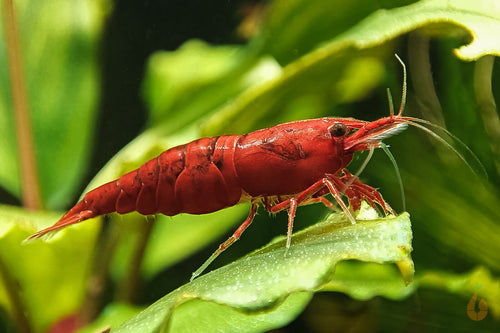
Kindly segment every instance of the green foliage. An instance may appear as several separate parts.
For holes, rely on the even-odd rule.
[[[33,327],[38,331],[46,327],[63,315],[71,313],[78,309],[82,302],[86,291],[86,281],[91,264],[92,249],[88,246],[96,241],[95,224],[90,223],[76,230],[69,229],[55,236],[47,242],[34,242],[23,244],[24,240],[36,230],[53,223],[59,215],[54,213],[28,212],[21,209],[2,205],[0,216],[0,258],[1,264],[14,279],[9,282],[3,271],[0,287],[0,304],[11,312],[14,305],[9,294],[17,289],[16,283],[23,287],[19,302],[23,304]],[[53,306],[47,306],[48,299]]]
[[[149,284],[167,271],[170,278],[190,275],[176,266],[206,246],[212,250],[242,221],[249,208],[245,204],[204,216],[157,217],[153,223],[136,213],[109,217],[112,237],[99,239],[100,218],[64,229],[48,241],[21,242],[34,231],[53,224],[61,214],[27,211],[0,205],[0,306],[16,325],[24,312],[33,331],[43,331],[65,316],[82,312],[89,277],[101,268],[117,289],[114,298],[84,331],[91,332],[110,324],[116,331],[190,331],[199,327],[213,331],[262,331],[283,326],[297,318],[318,291],[343,293],[358,301],[377,302],[380,329],[402,329],[409,324],[415,295],[422,292],[422,318],[438,328],[448,314],[456,327],[499,328],[499,213],[499,157],[495,152],[500,143],[488,129],[496,121],[486,117],[475,91],[488,89],[476,85],[473,70],[500,52],[500,15],[493,0],[410,1],[337,1],[275,0],[267,6],[257,33],[244,45],[213,45],[192,39],[173,51],[154,52],[147,63],[142,92],[148,111],[147,128],[108,162],[87,187],[87,191],[136,167],[166,149],[202,136],[246,132],[290,120],[328,116],[344,116],[372,119],[389,114],[384,89],[401,90],[401,69],[392,55],[397,52],[408,64],[410,85],[407,113],[426,118],[418,112],[431,111],[447,124],[449,130],[471,147],[485,165],[491,181],[482,184],[457,158],[412,130],[387,140],[399,164],[406,189],[408,211],[412,215],[416,277],[407,287],[413,273],[413,263],[409,257],[412,233],[408,214],[380,219],[372,215],[354,226],[300,214],[306,211],[317,217],[325,212],[299,208],[296,224],[314,225],[294,235],[291,249],[285,258],[282,238],[239,260],[178,287],[149,307],[136,306],[118,296],[131,277],[132,264],[142,241],[146,241],[139,274]],[[80,195],[77,191],[88,169],[100,85],[96,57],[107,8],[81,1],[48,0],[39,2],[17,1],[25,71],[43,200],[49,210],[61,209]],[[3,70],[0,74],[0,187],[20,198],[20,175],[8,76]],[[400,201],[399,188],[387,159],[376,155],[361,176],[363,181],[380,189],[386,200],[396,209]],[[487,301],[490,313],[481,323],[472,322],[466,315],[467,303],[475,291]],[[434,38],[431,44],[433,85],[418,80],[427,69],[414,65],[420,61],[417,49],[425,49],[425,39]],[[231,252],[247,253],[256,248],[243,243],[254,236],[248,230],[241,241],[216,261],[228,260]],[[0,43],[0,66],[8,68],[4,43]],[[437,93],[438,105],[429,105],[426,89]],[[109,267],[94,267],[100,255],[109,259]],[[456,310],[450,314],[429,310],[435,308]],[[266,227],[255,225],[260,230],[256,236],[262,239]],[[408,40],[408,52],[402,43]],[[350,168],[355,172],[357,160]]]
[[[232,331],[236,326],[240,332],[260,332],[281,326],[292,320],[307,305],[312,293],[332,278],[335,266],[339,261],[349,259],[381,263],[402,262],[411,262],[409,255],[411,248],[411,228],[408,214],[380,219],[363,220],[358,215],[359,223],[352,226],[343,213],[336,213],[331,217],[304,230],[295,234],[290,249],[286,250],[284,237],[235,262],[200,277],[172,292],[138,315],[118,328],[116,332],[156,332],[160,327],[171,332],[202,330],[206,332]],[[413,265],[404,269],[403,274],[411,280],[413,273]],[[363,213],[373,216],[373,208]],[[367,281],[359,281],[362,286]],[[219,319],[213,321],[214,315]]]
[[[37,164],[44,205],[49,209],[62,209],[78,188],[87,168],[94,131],[100,83],[98,79],[97,62],[97,42],[102,29],[103,19],[103,8],[97,3],[89,3],[78,1],[51,0],[32,3],[28,1],[16,1],[23,54],[24,76],[31,113],[31,123],[36,149]],[[0,129],[3,141],[0,145],[0,159],[2,163],[0,170],[0,185],[16,196],[20,196],[20,178],[16,137],[7,69],[6,44],[2,42],[0,46],[0,65],[3,69],[0,78]]]

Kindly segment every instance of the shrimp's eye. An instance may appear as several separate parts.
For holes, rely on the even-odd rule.
[[[331,127],[330,128],[330,132],[332,136],[336,137],[340,137],[345,135],[347,131],[347,128],[345,124],[338,122]]]

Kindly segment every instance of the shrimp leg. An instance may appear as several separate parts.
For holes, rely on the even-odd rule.
[[[201,274],[220,254],[238,240],[242,234],[252,222],[257,211],[258,206],[258,202],[252,202],[251,210],[248,216],[245,220],[231,236],[227,240],[220,244],[217,250],[199,267],[196,271],[192,273],[191,281]]]

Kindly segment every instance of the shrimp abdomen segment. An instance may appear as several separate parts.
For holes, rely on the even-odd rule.
[[[240,186],[238,186],[233,160],[235,142],[238,136],[231,135],[225,136],[199,139],[187,145],[185,155],[185,164],[184,169],[179,175],[175,183],[175,196],[182,212],[194,214],[202,214],[212,212],[235,204],[240,200],[242,192]]]

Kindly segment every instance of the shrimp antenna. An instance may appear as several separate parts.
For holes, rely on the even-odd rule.
[[[381,143],[380,141],[379,146],[386,154],[390,160],[393,165],[400,188],[401,194],[402,199],[403,211],[406,211],[406,204],[404,188],[402,178],[396,160],[393,155],[389,150],[389,146],[382,142]]]
[[[345,183],[342,189],[343,192],[353,183],[356,178],[359,178],[359,176],[365,168],[372,157],[374,152],[375,147],[374,145],[370,145],[368,154],[359,168],[352,179]]]
[[[391,117],[394,116],[394,107],[393,102],[392,95],[390,91],[390,88],[387,88],[387,94],[389,106],[390,114]]]
[[[365,168],[373,155],[373,154],[375,147],[372,145],[370,145],[369,150],[369,152],[367,156],[358,170],[355,174],[355,178],[359,178],[359,176]],[[349,187],[352,183],[352,180],[350,185],[349,183]],[[348,187],[347,185],[346,187]],[[353,180],[354,182],[354,179]]]
[[[488,178],[485,168],[478,158],[466,144],[443,127],[422,119],[410,117],[401,117],[405,118],[404,122],[410,125],[417,127],[426,132],[443,144],[460,158],[471,170],[475,174],[486,179]],[[396,53],[395,56],[400,63],[403,69],[403,81],[401,105],[397,116],[401,116],[406,104],[407,92],[407,72],[406,65]],[[430,129],[424,126],[425,125],[440,130],[444,133],[451,139],[457,143],[459,147],[464,148],[468,156],[472,156],[472,163],[469,163],[467,159],[453,146],[439,135]],[[391,116],[393,116],[393,112],[392,97],[389,90],[388,91],[389,104]]]
[[[397,116],[401,116],[406,104],[407,92],[407,71],[406,66],[405,64],[397,54],[395,54],[395,56],[402,66],[403,70],[403,80],[402,95],[400,108]],[[392,96],[391,99],[392,101]],[[391,114],[392,116],[392,111]]]
[[[418,128],[429,134],[451,151],[463,161],[470,169],[473,173],[479,177],[484,179],[488,179],[487,173],[483,165],[479,159],[466,144],[457,137],[443,127],[422,119],[410,117],[403,117],[404,122],[410,125]],[[459,147],[465,150],[466,154],[464,155],[456,148],[447,141],[441,136],[429,128],[425,127],[424,125],[434,128],[443,132],[449,138],[453,141],[457,143]],[[466,155],[472,157],[472,159],[466,159]],[[469,163],[470,160],[473,163]]]

